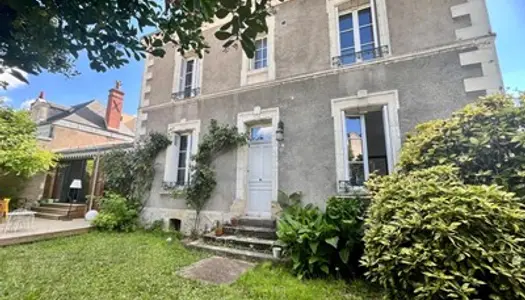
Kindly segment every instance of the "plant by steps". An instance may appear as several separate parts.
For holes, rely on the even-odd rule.
[[[137,207],[141,204],[137,203],[133,204],[131,203],[123,197],[115,193],[108,192],[101,200],[100,209],[101,207],[101,212],[97,215],[93,221],[93,225],[99,230],[131,231],[135,230],[137,227],[139,214]]]
[[[365,202],[359,198],[330,198],[325,213],[310,204],[304,207],[297,205],[291,207],[285,211],[279,222],[277,234],[280,242],[284,244],[286,252],[291,256],[293,263],[293,270],[299,278],[305,277],[312,278],[326,276],[331,274],[344,277],[352,277],[359,274],[358,263],[363,247],[360,241],[363,233],[362,227],[365,208]]]
[[[197,232],[200,221],[200,213],[210,198],[216,186],[215,172],[212,164],[214,159],[221,154],[246,144],[248,140],[246,134],[240,134],[235,126],[225,125],[219,125],[217,121],[212,119],[210,123],[209,130],[202,138],[199,145],[197,154],[192,158],[193,162],[191,179],[187,187],[181,192],[176,189],[173,193],[173,198],[179,198],[182,194],[186,199],[187,205],[196,211],[194,231]]]

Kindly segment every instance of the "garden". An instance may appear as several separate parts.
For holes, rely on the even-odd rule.
[[[100,212],[93,223],[99,231],[84,236],[0,249],[0,298],[11,299],[67,298],[86,299],[104,295],[108,298],[243,299],[445,299],[525,299],[525,94],[517,104],[514,97],[503,94],[483,98],[454,113],[450,118],[423,123],[406,137],[395,173],[385,176],[372,175],[366,184],[367,194],[338,196],[328,199],[325,210],[302,204],[300,191],[279,200],[283,209],[278,222],[277,235],[287,261],[281,264],[262,264],[242,275],[238,281],[230,285],[213,286],[181,278],[177,274],[178,270],[208,256],[205,252],[185,250],[178,234],[158,231],[161,224],[140,224],[139,216],[154,175],[153,162],[158,153],[168,145],[167,137],[154,134],[132,151],[111,153],[105,159],[107,192],[100,202]],[[212,155],[244,143],[245,137],[238,135],[235,128],[212,122],[210,133],[203,138],[191,183],[183,192],[190,207],[199,212],[215,186]]]

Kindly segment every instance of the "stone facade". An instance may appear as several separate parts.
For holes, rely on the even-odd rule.
[[[340,99],[357,99],[354,109],[365,111],[367,101],[382,94],[394,95],[389,104],[391,164],[396,162],[396,143],[401,144],[404,136],[420,122],[445,117],[481,95],[497,92],[503,87],[494,45],[495,36],[490,32],[484,0],[409,1],[381,0],[372,1],[378,14],[376,26],[381,28],[381,35],[388,34],[388,54],[376,59],[345,66],[335,66],[331,55],[334,35],[329,22],[335,22],[332,9],[346,3],[341,0],[312,1],[304,0],[289,0],[277,5],[272,20],[274,28],[273,45],[268,46],[274,57],[275,79],[249,85],[242,85],[243,53],[239,50],[222,51],[221,42],[212,37],[218,26],[212,26],[204,32],[212,51],[201,60],[201,94],[192,98],[173,101],[170,95],[175,90],[177,53],[169,46],[165,58],[149,58],[145,65],[143,93],[139,114],[146,115],[138,124],[140,135],[155,131],[168,132],[168,125],[200,120],[200,135],[204,134],[211,119],[237,126],[242,115],[248,113],[259,116],[268,110],[277,110],[277,119],[285,124],[284,141],[278,142],[273,154],[276,159],[276,188],[287,192],[300,191],[304,193],[303,201],[323,207],[327,198],[338,193],[338,163],[336,158],[340,153],[338,135],[334,133],[334,104]],[[243,167],[243,149],[219,156],[215,162],[218,185],[203,214],[208,221],[202,223],[201,228],[243,213],[247,199],[239,194],[239,185],[246,184],[239,169]],[[165,153],[157,158],[155,178],[144,216],[146,220],[165,219],[180,219],[184,230],[191,214],[183,199],[172,199],[162,186],[167,165]],[[272,214],[280,210],[273,198]],[[260,117],[275,126],[271,118]]]

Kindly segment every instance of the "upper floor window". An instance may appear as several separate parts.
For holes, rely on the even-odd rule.
[[[354,63],[358,61],[364,61],[373,59],[378,56],[375,50],[374,25],[371,9],[370,7],[364,9],[347,12],[342,13],[339,18],[339,28],[340,56],[341,64],[345,65]]]
[[[200,63],[198,59],[193,57],[189,58],[182,57],[180,61],[180,72],[178,85],[178,89],[173,95],[175,99],[182,99],[194,97],[200,95]]]
[[[255,52],[254,57],[251,61],[251,70],[256,70],[266,68],[268,65],[268,54],[267,39],[266,37],[255,41]]]
[[[275,15],[267,17],[268,32],[264,35],[257,36],[255,43],[255,48],[254,57],[250,60],[246,55],[242,55],[241,77],[241,86],[243,86],[275,80],[276,76],[275,51]]]
[[[389,39],[385,0],[327,0],[330,24],[330,51],[334,66],[348,65],[371,60],[387,55],[389,51],[388,43]]]

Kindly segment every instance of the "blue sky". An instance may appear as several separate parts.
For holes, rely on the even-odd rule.
[[[19,107],[25,101],[36,98],[40,91],[45,91],[46,99],[64,105],[70,105],[87,101],[93,99],[97,99],[105,103],[109,89],[114,86],[116,80],[122,80],[125,96],[124,111],[129,114],[136,114],[138,103],[140,99],[141,78],[143,71],[143,62],[132,61],[129,65],[117,70],[111,70],[105,73],[97,73],[89,68],[87,59],[83,58],[77,62],[77,68],[82,74],[69,80],[62,75],[44,73],[37,76],[30,76],[30,85],[17,86],[5,92],[0,92],[0,97],[6,96],[13,107]],[[506,88],[525,90],[525,60],[523,53],[525,46],[525,0],[487,0],[493,30],[498,34],[497,44],[499,59]]]

